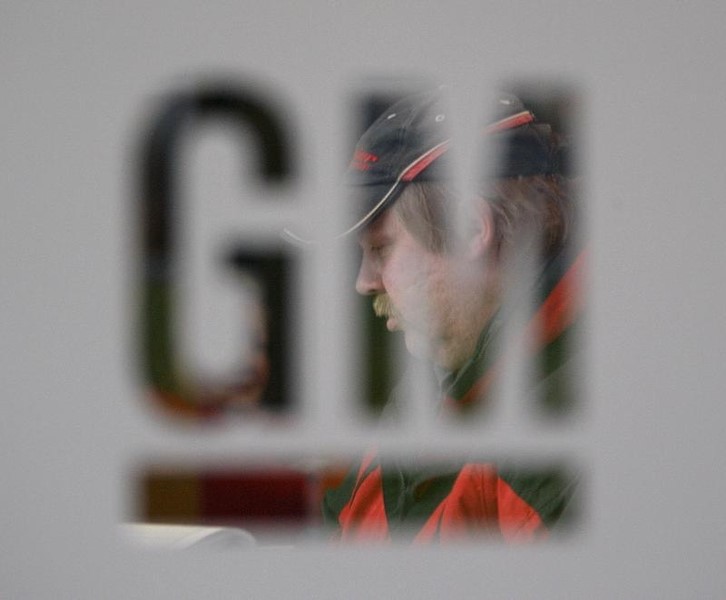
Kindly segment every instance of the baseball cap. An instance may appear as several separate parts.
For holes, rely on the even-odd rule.
[[[348,179],[353,188],[353,200],[356,204],[357,219],[341,236],[361,230],[395,202],[407,185],[414,182],[435,181],[446,181],[451,143],[450,132],[442,91],[439,89],[409,96],[392,105],[371,125],[358,141],[348,171]],[[538,123],[533,113],[525,107],[521,100],[512,94],[500,93],[497,97],[492,120],[483,128],[482,134],[493,147],[495,163],[484,175],[497,178],[502,178],[557,173],[560,169],[559,155],[552,143],[549,125]]]
[[[348,196],[353,205],[354,222],[337,237],[343,237],[362,230],[398,199],[407,185],[416,182],[446,182],[449,177],[451,141],[443,90],[439,89],[410,95],[393,104],[378,117],[359,139],[347,171]],[[482,173],[483,177],[508,178],[561,172],[563,153],[553,144],[550,125],[538,122],[535,116],[517,96],[507,93],[497,93],[492,119],[482,128],[481,135],[492,151],[487,156],[494,157],[493,164]],[[292,242],[310,243],[286,228],[282,234]]]

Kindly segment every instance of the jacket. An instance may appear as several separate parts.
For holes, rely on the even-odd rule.
[[[335,529],[334,538],[341,541],[404,541],[416,543],[443,542],[487,537],[513,541],[526,541],[546,538],[555,527],[562,529],[576,521],[578,508],[575,495],[579,477],[563,466],[524,469],[471,458],[460,462],[423,465],[386,460],[372,451],[347,476],[339,488],[327,493],[323,503],[324,520]],[[580,287],[585,257],[581,254],[572,261],[553,261],[545,270],[538,287],[542,296],[524,331],[540,370],[533,396],[545,413],[558,415],[571,409],[574,401],[568,366],[572,359],[573,337],[577,329],[582,306]],[[494,318],[482,333],[474,356],[460,371],[444,378],[442,408],[464,414],[481,404],[488,405],[487,395],[507,357],[495,352],[500,319]]]

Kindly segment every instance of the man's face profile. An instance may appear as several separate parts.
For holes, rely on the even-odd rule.
[[[395,210],[389,209],[359,234],[358,241],[362,251],[361,263],[356,282],[356,290],[361,294],[374,296],[374,309],[378,315],[387,318],[387,329],[403,331],[408,352],[417,357],[430,360],[443,368],[456,369],[465,361],[473,350],[478,332],[470,329],[466,312],[470,309],[465,291],[466,283],[461,268],[462,257],[430,251],[407,229]]]

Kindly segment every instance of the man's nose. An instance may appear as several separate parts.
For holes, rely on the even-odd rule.
[[[372,295],[382,293],[385,291],[377,268],[372,264],[370,260],[363,258],[360,265],[355,286],[357,292],[362,295]]]

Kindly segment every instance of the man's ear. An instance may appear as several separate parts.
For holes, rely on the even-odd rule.
[[[469,241],[468,254],[471,259],[483,258],[489,254],[493,242],[494,234],[492,210],[488,204],[484,201],[473,216],[474,222],[474,226]]]

